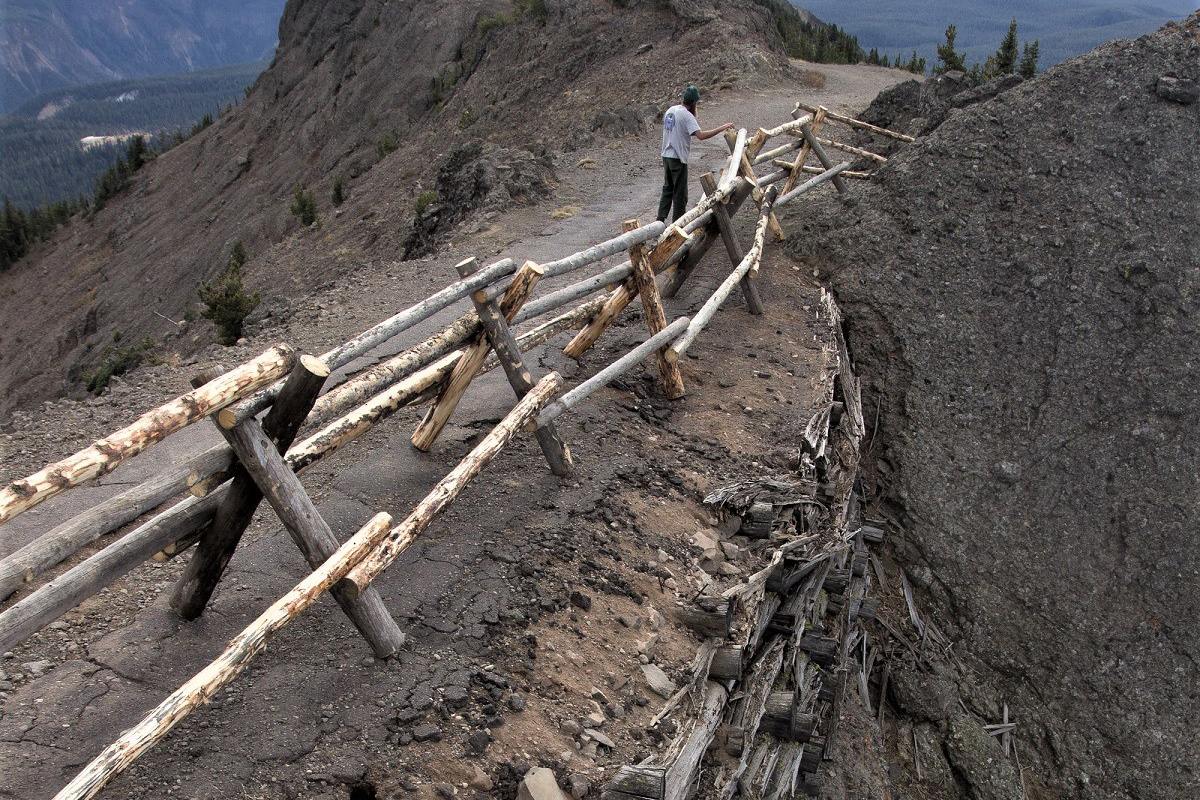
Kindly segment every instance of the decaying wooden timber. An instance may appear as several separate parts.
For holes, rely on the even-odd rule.
[[[284,344],[274,346],[255,359],[205,385],[144,414],[132,424],[94,443],[89,447],[22,479],[14,481],[0,491],[0,523],[75,485],[107,473],[144,450],[150,445],[272,382],[290,369],[294,358],[293,350]]]

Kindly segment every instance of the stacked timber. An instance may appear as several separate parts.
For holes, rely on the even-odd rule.
[[[605,800],[683,800],[694,796],[718,800],[735,796],[776,799],[816,793],[820,767],[835,755],[838,744],[838,718],[852,691],[866,691],[866,634],[861,623],[874,617],[868,547],[882,540],[882,528],[861,521],[861,499],[856,494],[859,449],[863,438],[858,386],[840,330],[838,311],[828,296],[824,298],[832,341],[827,354],[832,367],[824,383],[821,407],[806,430],[801,474],[790,480],[754,478],[709,495],[710,505],[743,517],[743,531],[772,537],[767,565],[744,581],[716,592],[713,588],[677,609],[676,618],[704,640],[694,680],[656,716],[653,725],[673,724],[678,733],[662,755],[640,764],[622,767],[601,793]]]

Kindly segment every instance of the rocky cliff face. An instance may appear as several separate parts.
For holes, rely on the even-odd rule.
[[[1192,232],[1200,228],[1200,153],[1194,143],[1200,120],[1195,81],[1200,80],[1200,17],[1137,40],[1106,45],[984,103],[953,112],[933,134],[895,156],[853,209],[832,208],[793,244],[794,252],[824,273],[847,313],[850,341],[867,384],[868,420],[880,409],[873,485],[891,504],[904,533],[897,553],[939,609],[960,654],[968,653],[1019,722],[1018,738],[1038,759],[1024,778],[1049,796],[1179,798],[1197,792],[1195,720],[1200,712],[1200,643],[1193,620],[1200,611],[1200,550],[1194,541],[1200,497],[1200,389],[1195,376],[1200,357],[1200,249]]]
[[[234,241],[242,241],[250,253],[247,280],[265,295],[261,313],[284,313],[287,300],[353,268],[356,260],[399,260],[413,226],[414,199],[431,186],[444,155],[475,139],[542,154],[604,132],[604,119],[674,100],[682,87],[694,82],[707,91],[751,73],[770,76],[785,69],[767,13],[751,1],[677,0],[674,5],[636,2],[622,9],[590,0],[552,0],[524,11],[504,0],[290,0],[282,15],[278,56],[239,108],[139,172],[131,188],[91,219],[78,221],[0,278],[0,415],[17,403],[80,390],[79,374],[92,367],[116,334],[126,343],[153,335],[165,353],[187,353],[211,341],[211,334],[175,324],[196,304],[195,286],[224,267]],[[315,193],[320,224],[303,230],[287,210],[297,185]],[[332,184],[341,176],[350,200],[336,211],[330,201]]]
[[[0,12],[4,24],[0,26],[0,68],[3,72],[4,93],[0,101],[0,112],[11,110],[36,94],[59,87],[124,78],[185,72],[265,59],[273,51],[283,0],[189,0],[164,3],[153,0],[127,0],[103,2],[84,0],[58,0],[51,2],[8,0]]]

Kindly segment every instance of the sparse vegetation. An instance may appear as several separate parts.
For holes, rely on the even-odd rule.
[[[335,179],[331,193],[331,202],[335,207],[339,207],[344,201],[346,197],[345,190],[345,177],[339,174]]]
[[[548,15],[548,9],[545,0],[513,0],[519,15],[526,16],[538,21],[544,21]]]
[[[1039,45],[1037,40],[1031,43],[1025,42],[1020,60],[1018,61],[1017,19],[1013,17],[1007,32],[996,53],[989,56],[982,65],[976,61],[970,68],[966,68],[966,54],[956,50],[955,43],[957,30],[954,24],[949,25],[946,30],[946,42],[937,48],[939,66],[934,69],[935,74],[955,70],[967,72],[977,83],[1010,74],[1019,74],[1025,78],[1036,77]]]
[[[304,227],[309,227],[315,224],[318,218],[315,198],[312,192],[297,184],[293,190],[293,201],[289,208],[290,212],[299,220]]]
[[[377,142],[377,151],[378,155],[381,159],[394,152],[399,148],[399,143],[397,137],[391,132],[386,132],[381,136]]]
[[[478,116],[472,107],[468,106],[461,112],[458,124],[460,129],[464,129],[468,128],[476,122],[478,118]]]
[[[965,59],[967,55],[956,50],[957,30],[955,24],[949,24],[945,32],[945,43],[937,47],[938,66],[934,68],[934,73],[939,74],[951,71],[966,71]]]
[[[157,344],[154,338],[148,336],[135,344],[125,346],[119,345],[123,335],[118,331],[113,334],[113,344],[107,346],[101,351],[99,364],[92,370],[84,374],[83,379],[88,392],[99,395],[105,390],[113,377],[125,374],[146,362],[155,363],[153,352]]]
[[[486,37],[490,32],[504,27],[511,23],[512,19],[501,11],[493,14],[480,16],[475,23],[475,30],[480,37]]]
[[[414,217],[419,220],[429,206],[437,202],[439,198],[437,192],[432,190],[428,190],[418,195],[414,202]]]
[[[550,215],[552,219],[559,220],[566,219],[578,213],[583,209],[579,206],[573,205],[568,205],[552,211]]]
[[[203,282],[197,288],[197,294],[206,307],[200,315],[212,321],[217,329],[220,343],[227,346],[235,344],[241,336],[245,318],[257,308],[262,299],[258,292],[246,293],[241,271],[248,257],[244,245],[239,241],[234,244],[228,264],[213,283]]]

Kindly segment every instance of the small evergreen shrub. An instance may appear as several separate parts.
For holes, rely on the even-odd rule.
[[[100,362],[96,368],[83,376],[87,391],[96,395],[102,394],[113,377],[125,374],[146,362],[157,363],[152,353],[157,343],[153,337],[146,337],[136,344],[125,346],[120,345],[122,334],[115,331],[113,344],[105,347],[100,354]]]
[[[247,259],[246,250],[240,241],[233,246],[229,264],[212,283],[204,282],[197,287],[198,297],[206,305],[200,316],[212,321],[216,327],[220,343],[227,346],[235,344],[241,336],[244,319],[260,305],[261,298],[258,292],[250,294],[246,292],[242,277],[242,267]]]
[[[345,177],[340,175],[335,178],[332,190],[331,197],[331,202],[335,207],[339,207],[345,200]]]
[[[389,132],[382,135],[377,143],[377,152],[380,158],[384,158],[391,153],[396,151],[400,146],[396,137],[393,133]]]
[[[312,192],[307,190],[301,185],[295,185],[293,192],[293,202],[288,210],[299,220],[304,227],[311,227],[317,220],[317,212],[315,198]]]
[[[427,208],[439,199],[436,191],[430,190],[424,192],[417,196],[414,205],[414,215],[416,219],[420,219]]]

